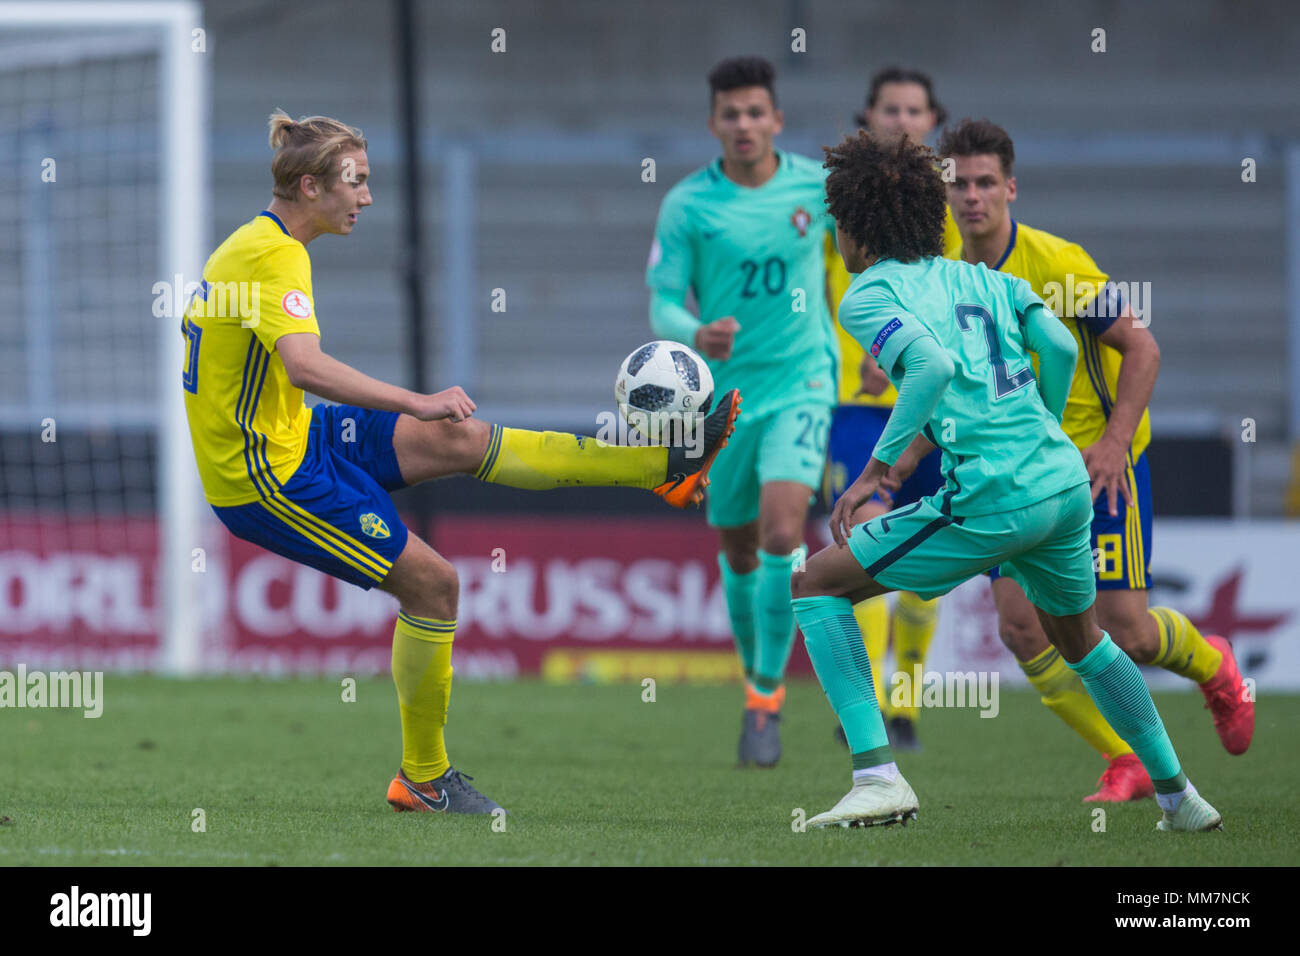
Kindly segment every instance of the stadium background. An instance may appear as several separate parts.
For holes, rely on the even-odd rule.
[[[1243,669],[1264,684],[1300,688],[1300,599],[1288,579],[1300,551],[1300,533],[1286,515],[1300,400],[1300,109],[1293,82],[1300,27],[1284,3],[827,3],[415,3],[412,29],[399,29],[394,4],[233,0],[201,6],[211,110],[206,121],[162,135],[198,137],[211,160],[204,253],[268,202],[268,112],[337,115],[369,136],[374,201],[350,239],[325,238],[311,247],[316,300],[327,351],[376,377],[412,385],[410,269],[424,276],[422,372],[431,389],[462,384],[489,421],[594,433],[622,356],[650,337],[643,273],[655,213],[666,189],[717,153],[706,129],[706,71],[724,55],[755,52],[775,61],[786,128],[778,146],[811,155],[850,130],[871,73],[892,62],[928,70],[952,119],[985,115],[1010,130],[1018,146],[1016,218],[1079,241],[1115,279],[1152,283],[1152,324],[1164,358],[1153,406],[1157,582],[1196,618],[1244,645]],[[0,52],[0,135],[11,139],[0,194],[31,223],[44,218],[98,246],[86,268],[32,256],[28,229],[1,238],[0,371],[0,665],[161,668],[154,424],[159,404],[180,399],[174,381],[158,376],[157,341],[175,326],[151,317],[155,281],[150,199],[117,200],[123,167],[141,182],[156,174],[156,76],[115,60],[111,35],[94,54],[47,69],[14,68],[22,38],[6,34]],[[671,515],[649,496],[582,491],[530,495],[453,479],[400,501],[462,573],[460,676],[508,677],[537,670],[553,678],[725,678],[735,672],[709,535],[699,515]],[[204,670],[383,672],[394,606],[244,546],[207,524],[200,594]],[[931,666],[1019,673],[999,646],[980,582],[959,590],[942,614]],[[397,37],[405,32],[415,52],[422,258],[404,232],[403,103]],[[30,131],[43,128],[54,147],[69,141],[68,116],[101,133],[50,185],[24,186],[40,175]],[[130,402],[95,410],[108,389],[130,391]],[[45,418],[58,421],[57,442],[40,440]],[[791,52],[793,29],[806,30],[806,53]],[[1106,29],[1106,52],[1092,52],[1094,28]],[[1244,159],[1256,160],[1256,181],[1242,182]],[[643,182],[644,159],[655,159],[655,181]],[[505,52],[491,50],[495,28],[504,30]]]

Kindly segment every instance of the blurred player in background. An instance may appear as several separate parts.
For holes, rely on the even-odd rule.
[[[693,345],[708,361],[718,389],[740,389],[747,404],[727,455],[714,470],[707,502],[708,523],[720,531],[719,562],[730,620],[746,677],[746,698],[739,749],[740,764],[775,765],[781,752],[778,722],[785,693],[783,679],[794,635],[789,582],[802,546],[810,499],[821,478],[834,395],[836,352],[825,295],[823,248],[830,224],[824,207],[824,169],[812,160],[772,148],[783,122],[774,91],[774,67],[759,57],[737,57],[718,64],[709,75],[710,101],[709,129],[722,146],[722,157],[676,184],[662,201],[647,271],[651,324],[657,336]],[[697,298],[699,317],[685,307],[688,290]]]
[[[896,391],[872,357],[835,321],[840,352],[839,401],[831,424],[825,498],[832,505],[866,464],[896,401]],[[891,619],[887,600],[883,596],[861,603],[854,609],[874,671],[879,677],[877,692],[892,744],[901,749],[919,749],[916,726],[919,710],[910,700],[896,708],[889,702],[889,682],[885,668],[886,649],[892,632],[895,664],[910,674],[915,667],[924,670],[925,657],[936,627],[937,601],[925,601],[909,591],[899,592]],[[946,110],[935,100],[931,79],[924,72],[892,66],[877,72],[871,79],[865,108],[854,120],[880,142],[895,142],[905,136],[915,143],[926,143],[934,129],[946,120]],[[891,499],[879,493],[863,505],[855,520],[862,521],[895,507],[912,503],[935,491],[942,482],[939,451],[928,456]],[[852,279],[828,235],[826,253],[826,282],[833,318]],[[950,213],[945,216],[944,252],[960,247],[960,239]],[[843,730],[837,725],[836,736],[844,743]]]
[[[269,119],[274,197],[269,207],[231,234],[211,256],[181,327],[187,341],[183,388],[191,435],[206,499],[233,535],[366,589],[378,586],[402,602],[393,636],[392,667],[401,717],[402,761],[386,797],[393,810],[489,813],[500,808],[450,765],[443,739],[452,677],[451,652],[456,624],[458,579],[450,563],[404,526],[388,492],[450,474],[470,474],[484,481],[537,490],[576,485],[624,486],[650,489],[677,507],[700,501],[712,461],[725,443],[740,402],[735,392],[725,395],[705,423],[703,442],[692,458],[684,448],[609,446],[583,436],[505,428],[471,419],[476,406],[459,386],[426,396],[372,378],[322,352],[306,244],[324,234],[349,235],[361,212],[371,204],[366,141],[359,130],[324,116],[298,120],[278,111]],[[304,390],[342,404],[305,407]]]
[[[947,199],[961,235],[962,245],[949,255],[1024,279],[1050,304],[1075,341],[1079,354],[1061,427],[1084,455],[1095,505],[1090,532],[1095,559],[1097,622],[1136,663],[1157,665],[1196,682],[1203,691],[1224,747],[1235,755],[1248,749],[1255,715],[1227,640],[1216,636],[1203,637],[1185,615],[1168,607],[1149,608],[1152,503],[1146,449],[1150,439],[1148,405],[1159,369],[1159,347],[1145,323],[1137,321],[1123,293],[1080,246],[1012,219],[1008,205],[1016,199],[1013,141],[1003,129],[985,120],[965,121],[942,136],[938,153],[955,161],[955,178],[947,184]],[[1110,762],[1098,790],[1085,801],[1123,801],[1152,795],[1152,783],[1133,751],[1109,725],[1047,637],[1019,583],[991,571],[1001,639],[1014,655],[1043,702]]]
[[[808,820],[811,827],[869,825],[903,821],[917,814],[918,800],[893,760],[852,603],[900,588],[933,598],[997,564],[1026,590],[1047,635],[1099,708],[1138,754],[1153,780],[1162,812],[1159,830],[1221,829],[1222,817],[1189,783],[1139,670],[1097,625],[1090,539],[1092,511],[1088,469],[1059,423],[1066,406],[1078,350],[1072,338],[1025,281],[941,256],[945,195],[930,149],[904,140],[882,146],[863,131],[828,151],[827,202],[837,224],[838,247],[855,278],[840,307],[841,323],[870,351],[898,389],[897,403],[867,465],[835,506],[830,525],[836,543],[811,557],[805,572],[792,577],[795,610],[820,681],[845,730],[853,757],[853,787],[833,808]],[[944,487],[929,497],[856,525],[853,516],[907,449],[913,462],[936,447],[943,448]],[[1036,378],[1029,352],[1040,356]]]

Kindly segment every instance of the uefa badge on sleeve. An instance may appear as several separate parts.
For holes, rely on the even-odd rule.
[[[312,304],[310,298],[300,290],[293,289],[285,293],[281,302],[282,308],[285,313],[293,318],[302,319],[310,318],[312,314]]]

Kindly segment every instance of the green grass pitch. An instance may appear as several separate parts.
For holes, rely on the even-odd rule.
[[[1162,694],[1156,698],[1190,777],[1225,816],[1225,833],[1159,834],[1155,801],[1106,807],[1105,832],[1094,831],[1093,805],[1080,803],[1102,769],[1101,760],[1026,691],[1002,691],[1000,716],[982,720],[976,710],[928,710],[921,716],[922,754],[903,754],[899,763],[921,800],[919,820],[905,828],[793,832],[794,808],[812,815],[831,806],[849,788],[849,759],[832,737],[833,717],[816,684],[792,682],[783,727],[785,758],[773,771],[733,767],[742,698],[738,688],[658,685],[656,702],[642,702],[642,687],[459,683],[454,689],[448,735],[451,759],[510,812],[503,832],[490,819],[392,813],[383,797],[401,756],[394,688],[387,679],[359,680],[355,702],[344,702],[340,680],[171,680],[106,675],[101,719],[66,710],[0,710],[0,819],[0,865],[395,865],[514,864],[801,865],[1294,865],[1292,834],[1300,831],[1300,773],[1290,736],[1300,724],[1300,695],[1261,695],[1253,749],[1241,758],[1223,752],[1198,693]],[[193,810],[203,809],[205,832],[192,830]]]

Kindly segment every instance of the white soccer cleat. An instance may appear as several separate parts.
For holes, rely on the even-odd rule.
[[[859,781],[832,809],[809,819],[806,826],[811,828],[872,826],[906,822],[916,819],[919,806],[918,798],[901,774],[892,783],[879,776],[868,776]]]

